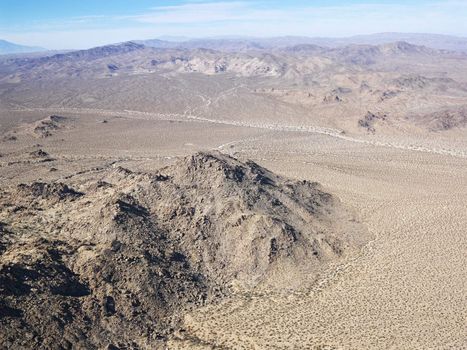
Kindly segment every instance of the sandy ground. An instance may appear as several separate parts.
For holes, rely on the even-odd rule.
[[[331,188],[345,201],[358,208],[374,237],[359,257],[331,269],[312,290],[290,295],[239,296],[219,305],[208,307],[186,317],[187,341],[173,343],[174,347],[188,348],[194,344],[206,344],[228,348],[291,349],[461,349],[467,346],[466,264],[467,184],[467,160],[424,153],[358,145],[346,150],[347,145],[335,140],[324,150],[314,146],[330,141],[319,142],[320,136],[308,142],[308,152],[297,157],[289,157],[280,153],[291,148],[295,140],[284,138],[279,143],[275,155],[256,153],[266,166],[290,176],[312,178]]]
[[[184,330],[169,344],[171,348],[283,349],[467,349],[467,253],[467,160],[462,153],[444,154],[353,141],[317,133],[294,130],[279,130],[193,121],[135,120],[116,118],[103,125],[101,115],[70,115],[74,121],[72,126],[44,139],[23,135],[15,142],[1,142],[0,181],[10,184],[39,179],[68,179],[85,171],[117,164],[137,169],[156,168],[170,162],[176,157],[202,149],[220,149],[225,152],[252,159],[280,174],[317,181],[358,211],[362,221],[367,224],[373,238],[358,256],[342,264],[333,266],[312,289],[274,294],[236,295],[218,305],[211,305],[185,316]],[[23,162],[27,154],[38,147],[47,151],[54,160],[45,163],[37,160]],[[28,122],[41,119],[45,115],[32,112],[22,119]],[[8,118],[3,117],[5,130],[11,130]],[[459,139],[453,141],[451,149],[456,150]]]

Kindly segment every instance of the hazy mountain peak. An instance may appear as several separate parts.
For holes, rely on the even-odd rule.
[[[397,41],[395,42],[382,45],[381,44],[381,49],[384,51],[390,51],[394,53],[412,53],[431,52],[435,51],[424,46],[411,44],[405,41]]]
[[[31,52],[46,51],[46,49],[40,47],[36,47],[28,46],[21,45],[4,40],[0,40],[0,54],[5,54],[22,53]]]

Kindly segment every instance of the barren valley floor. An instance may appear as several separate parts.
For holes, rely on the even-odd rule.
[[[169,348],[284,349],[459,349],[467,347],[467,304],[465,299],[467,275],[467,206],[467,160],[455,140],[449,148],[459,153],[442,154],[356,142],[317,133],[268,129],[217,123],[204,123],[187,120],[143,120],[106,117],[107,123],[102,123],[103,117],[95,114],[76,114],[61,113],[75,123],[43,139],[20,133],[17,141],[2,141],[0,164],[0,177],[2,184],[15,184],[36,180],[64,180],[78,185],[82,176],[92,176],[101,170],[121,165],[134,170],[153,170],[199,150],[216,149],[243,159],[251,159],[282,175],[298,179],[317,181],[358,212],[359,217],[367,226],[372,237],[360,254],[335,264],[311,286],[294,291],[245,293],[235,294],[220,303],[193,310],[184,317],[182,328],[169,342]],[[13,120],[38,121],[48,114],[31,111],[18,117],[17,112],[4,111],[3,115],[14,115]],[[50,155],[51,160],[45,162],[29,155],[40,148]],[[4,127],[9,130],[8,118],[4,117]]]

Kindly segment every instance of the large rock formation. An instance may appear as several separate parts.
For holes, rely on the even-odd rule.
[[[235,292],[259,289],[279,289],[300,287],[326,263],[356,250],[365,238],[360,226],[337,198],[323,191],[317,183],[289,180],[274,174],[251,161],[243,162],[219,153],[200,153],[154,173],[138,173],[122,168],[104,172],[98,181],[81,178],[74,185],[58,183],[33,183],[2,189],[0,195],[0,344],[8,348],[48,348],[52,349],[91,348],[157,348],[176,327],[179,318],[185,310]]]

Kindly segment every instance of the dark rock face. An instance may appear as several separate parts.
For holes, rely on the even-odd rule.
[[[108,64],[107,67],[109,70],[109,71],[114,72],[118,70],[119,69],[117,65],[113,64]]]
[[[30,155],[34,157],[40,158],[44,158],[49,156],[49,154],[43,150],[41,149],[39,149],[39,150],[31,152]]]
[[[61,200],[67,198],[72,199],[81,196],[82,194],[69,187],[65,184],[61,183],[54,183],[52,184],[39,182],[35,182],[31,184],[22,184],[18,185],[18,191],[22,193],[25,196],[30,196],[34,198],[52,199],[52,198]]]
[[[55,348],[71,348],[71,344],[87,344],[84,333],[90,328],[82,309],[84,297],[90,294],[88,286],[73,272],[63,263],[62,254],[68,254],[69,248],[62,242],[39,239],[27,245],[28,253],[15,255],[15,261],[6,262],[3,255],[0,270],[0,292],[1,298],[0,305],[0,321],[2,325],[1,344],[7,348],[38,348],[42,346],[55,344]],[[18,252],[23,248],[13,245],[8,247],[8,253],[12,249]],[[76,329],[67,336],[68,327]]]
[[[122,167],[109,171],[95,183],[85,183],[79,191],[61,183],[36,183],[5,189],[0,197],[0,342],[5,348],[96,349],[138,348],[149,349],[162,347],[166,338],[177,328],[177,323],[185,311],[231,293],[232,289],[285,288],[313,273],[326,261],[338,258],[357,248],[363,238],[358,237],[360,226],[348,224],[354,219],[341,207],[338,199],[322,191],[317,183],[288,180],[274,174],[251,161],[245,162],[217,153],[200,153],[182,160],[156,174],[136,173]]]
[[[379,120],[383,121],[387,119],[387,115],[385,114],[376,114],[368,111],[364,118],[360,119],[358,122],[359,127],[365,128],[368,132],[373,133],[377,132],[376,131],[375,126],[375,122]]]

